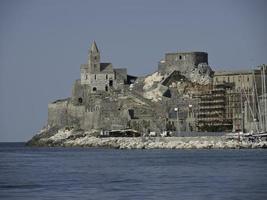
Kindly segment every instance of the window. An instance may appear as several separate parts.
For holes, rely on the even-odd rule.
[[[93,87],[93,91],[97,91],[97,88],[95,87]]]
[[[79,103],[82,103],[83,101],[81,97],[79,97],[78,100]]]
[[[109,86],[112,87],[113,87],[113,80],[110,80],[109,82]]]
[[[95,76],[95,81],[97,77],[96,78],[96,73]]]
[[[108,86],[106,85],[105,87],[105,91],[108,91]]]
[[[247,82],[249,82],[249,76],[247,76]]]
[[[108,78],[108,74],[106,74],[106,81]]]
[[[180,54],[179,59],[182,60],[182,56]]]
[[[88,77],[88,76],[87,73],[85,78],[87,81]]]

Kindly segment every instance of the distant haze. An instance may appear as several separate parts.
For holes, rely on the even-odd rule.
[[[0,141],[25,141],[29,139],[46,123],[47,115],[47,104],[52,101],[70,96],[72,85],[75,79],[79,79],[80,64],[87,62],[87,50],[94,39],[96,41],[101,52],[101,61],[106,62],[112,62],[115,67],[128,67],[128,73],[135,75],[141,75],[153,72],[157,69],[157,62],[163,58],[166,52],[185,51],[208,51],[210,65],[214,70],[251,68],[263,63],[267,63],[267,27],[266,18],[267,0],[205,0],[201,1],[183,0],[153,0],[149,1],[139,0],[126,1],[122,0],[103,1],[99,0],[92,1],[78,0],[0,0],[0,7],[0,129]]]

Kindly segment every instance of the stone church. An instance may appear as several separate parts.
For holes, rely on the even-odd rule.
[[[82,64],[81,67],[81,84],[84,85],[88,85],[90,86],[90,90],[93,94],[99,91],[107,91],[119,89],[127,82],[127,70],[126,68],[114,69],[112,63],[101,63],[100,61],[101,55],[100,57],[100,52],[97,46],[95,41],[94,41],[89,50],[88,55],[88,63],[86,64]]]

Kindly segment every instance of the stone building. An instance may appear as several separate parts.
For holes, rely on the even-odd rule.
[[[90,87],[90,91],[92,92],[103,91],[108,91],[111,89],[117,89],[119,88],[127,82],[127,70],[126,68],[118,69],[113,69],[113,67],[112,63],[101,63],[100,60],[100,52],[97,46],[95,41],[94,41],[88,53],[88,63],[86,64],[82,64],[81,67],[81,84],[84,85],[89,85]]]
[[[165,58],[158,63],[158,72],[165,77],[166,77],[177,71],[188,80],[192,82],[192,83],[196,83],[201,85],[205,85],[210,84],[212,80],[211,79],[213,72],[211,68],[208,63],[208,54],[205,52],[177,52],[175,53],[169,53],[165,54]]]
[[[189,66],[197,66],[202,63],[204,63],[208,64],[208,54],[205,52],[179,52],[175,53],[166,53],[165,55],[165,59],[161,60],[158,65],[158,71],[162,74],[169,74],[176,70],[181,72],[182,73],[186,71]]]
[[[71,97],[53,102],[48,105],[48,127],[59,129],[66,127],[74,127],[79,130],[87,131],[114,130],[118,130],[133,129],[141,133],[148,133],[152,131],[160,132],[166,130],[181,132],[186,131],[218,131],[229,130],[233,127],[234,130],[240,130],[243,117],[245,118],[246,129],[249,130],[250,121],[255,121],[255,116],[248,115],[251,105],[256,105],[251,109],[257,111],[257,98],[251,94],[257,91],[260,96],[262,89],[261,74],[259,70],[255,70],[242,72],[215,72],[213,79],[212,78],[213,72],[208,64],[208,54],[204,52],[172,53],[167,53],[164,60],[160,61],[158,67],[158,71],[145,77],[136,77],[127,75],[127,70],[124,68],[114,68],[111,63],[101,63],[101,59],[100,51],[94,41],[88,53],[88,62],[80,66],[81,77],[74,82]],[[244,117],[242,110],[246,111]],[[247,98],[244,97],[243,92]]]
[[[259,121],[258,108],[258,101],[259,101],[258,97],[262,95],[262,81],[261,68],[250,70],[228,71],[218,71],[214,73],[213,82],[214,86],[222,84],[232,84],[233,87],[226,92],[226,102],[227,114],[228,118],[232,118],[233,124],[233,131],[239,131],[244,129],[244,131],[255,130],[257,126],[257,122]]]
[[[260,94],[261,96],[261,74],[260,69],[254,69],[253,70],[249,70],[229,71],[216,71],[214,74],[213,80],[213,84],[215,85],[223,83],[230,83],[234,84],[234,88],[232,88],[236,91],[241,91],[245,92],[250,93],[254,90],[253,89],[257,90],[259,96]]]

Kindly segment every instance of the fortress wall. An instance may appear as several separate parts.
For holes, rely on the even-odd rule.
[[[178,70],[182,72],[187,70],[188,67],[196,66],[201,63],[207,63],[208,65],[208,54],[204,52],[180,52],[182,53],[176,52],[178,53],[169,53],[165,54],[165,60],[159,63],[158,68],[159,72],[164,73],[170,73],[175,70]]]
[[[76,106],[72,104],[69,104],[68,107],[68,111],[67,109],[68,115],[68,117],[71,118],[78,119],[80,121],[82,120],[85,112],[85,106],[81,105],[82,106]],[[71,123],[70,120],[69,123]]]
[[[68,124],[67,115],[67,107],[68,101],[58,101],[60,102],[52,103],[48,104],[48,125],[52,127],[54,126],[61,127],[66,126]]]
[[[100,125],[100,120],[99,115],[100,117],[99,111],[96,111],[92,112],[85,112],[82,126],[81,128],[85,129],[83,130],[99,129]]]
[[[204,52],[191,52],[187,53],[167,53],[165,56],[165,61],[170,64],[181,65],[188,65],[192,66],[196,65],[196,66],[200,63],[208,63],[208,54]]]

